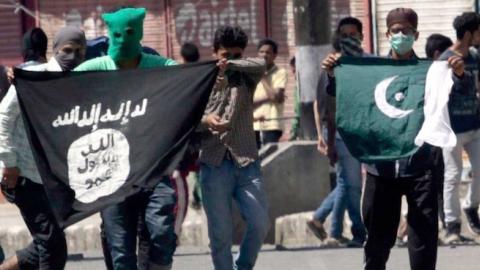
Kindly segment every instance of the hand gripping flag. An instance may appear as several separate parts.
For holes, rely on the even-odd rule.
[[[143,189],[152,189],[158,182],[162,176],[172,171],[182,156],[191,135],[200,122],[218,71],[214,62],[209,62],[185,66],[105,72],[79,72],[65,73],[33,72],[15,70],[16,86],[22,114],[38,168],[54,213],[61,227],[66,227],[112,204],[119,202]]]
[[[340,58],[340,64],[335,70],[337,99],[336,104],[336,124],[339,132],[353,156],[365,163],[394,160],[407,157],[414,154],[424,142],[441,147],[453,147],[456,143],[456,138],[450,126],[447,102],[453,82],[452,73],[446,61],[438,62],[423,60],[407,60],[403,61],[379,58],[345,58]]]

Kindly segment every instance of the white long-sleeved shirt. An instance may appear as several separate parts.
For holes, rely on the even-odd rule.
[[[20,112],[20,108],[17,97],[16,87],[12,85],[9,89],[6,95],[0,104],[0,168],[18,167],[20,171],[20,176],[27,178],[36,183],[43,184],[41,180],[26,133],[23,121]],[[26,66],[21,68],[31,71],[63,71],[57,62],[53,57],[48,63],[44,64]]]

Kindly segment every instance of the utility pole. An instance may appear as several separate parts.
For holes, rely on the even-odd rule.
[[[297,50],[296,54],[297,72],[297,81],[300,93],[300,99],[301,103],[300,110],[300,122],[301,138],[309,140],[317,139],[313,109],[313,104],[316,98],[318,84],[321,71],[320,62],[325,54],[325,50],[330,48],[331,38],[330,1],[326,0],[293,0],[294,12],[295,34]]]

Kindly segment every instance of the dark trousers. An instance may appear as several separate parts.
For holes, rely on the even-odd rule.
[[[408,246],[411,270],[434,270],[436,265],[438,232],[438,225],[437,184],[432,177],[430,170],[425,175],[409,178],[385,178],[368,174],[365,185],[362,210],[365,226],[367,230],[367,240],[364,248],[365,256],[365,270],[384,270],[390,253],[390,249],[394,246],[401,212],[401,197],[405,194],[408,204],[408,214],[407,218],[408,228]]]
[[[446,228],[445,220],[444,205],[443,195],[444,181],[444,176],[445,164],[444,164],[442,151],[440,148],[439,151],[436,151],[435,156],[435,165],[432,170],[432,176],[434,180],[437,184],[438,208],[438,211],[439,219],[443,228]]]
[[[284,131],[280,130],[269,130],[267,131],[255,131],[256,135],[257,147],[259,149],[264,145],[268,144],[269,143],[277,143],[281,137]]]
[[[138,228],[144,226],[147,230],[140,233],[139,237],[143,240],[148,231],[149,246],[148,249],[148,261],[160,265],[168,265],[172,263],[173,255],[175,251],[177,238],[174,227],[175,223],[175,218],[174,209],[177,201],[176,194],[173,184],[169,177],[164,177],[152,191],[143,191],[133,196],[128,198],[123,202],[119,204],[111,206],[102,211],[102,218],[104,231],[112,260],[113,268],[117,270],[133,270],[138,269],[137,265],[136,246]],[[139,218],[143,219],[144,225],[139,224]]]
[[[16,189],[4,191],[11,202],[15,203],[19,209],[28,229],[32,235],[33,241],[25,248],[16,252],[20,270],[32,270],[36,269],[49,270],[59,270],[64,269],[67,257],[67,248],[65,236],[63,231],[58,225],[55,219],[45,192],[43,185],[37,184],[25,178],[19,177]]]
[[[140,215],[137,226],[138,242],[137,258],[138,262],[137,265],[139,270],[148,270],[148,263],[150,248],[150,236],[144,222],[144,215]],[[114,270],[113,264],[112,257],[110,253],[110,247],[108,243],[107,238],[105,231],[103,221],[100,226],[101,226],[101,241],[104,258],[105,265],[107,270]]]

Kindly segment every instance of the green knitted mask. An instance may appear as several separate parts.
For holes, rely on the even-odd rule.
[[[102,17],[108,27],[109,37],[109,44],[108,55],[115,61],[135,59],[141,52],[141,46],[140,42],[143,37],[143,23],[146,12],[145,8],[125,8],[116,12],[103,14]]]

